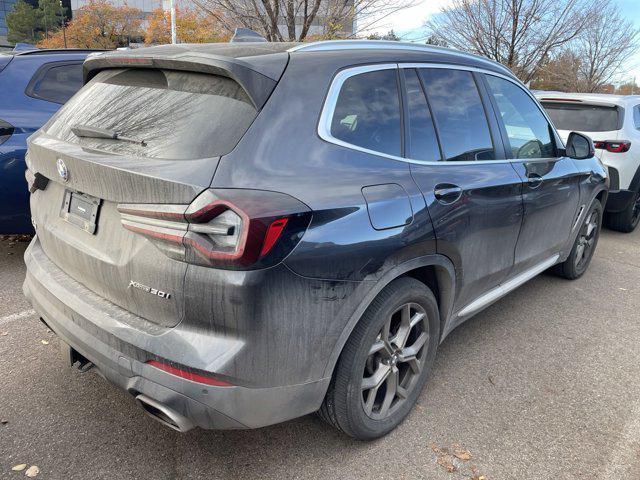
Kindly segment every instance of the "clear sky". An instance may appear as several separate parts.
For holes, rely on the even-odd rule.
[[[409,41],[423,41],[426,37],[426,31],[423,25],[431,16],[438,13],[442,7],[452,3],[451,0],[419,0],[416,6],[402,11],[390,16],[378,25],[375,30],[382,33],[392,29],[404,40]],[[618,5],[623,15],[640,29],[640,0],[614,0]],[[637,54],[630,62],[628,71],[625,75],[629,80],[635,76],[638,83],[640,83],[640,48]]]

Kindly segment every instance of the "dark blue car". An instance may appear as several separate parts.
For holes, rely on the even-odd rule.
[[[29,209],[29,195],[24,178],[25,166],[24,159],[27,147],[26,139],[44,124],[82,85],[82,63],[90,51],[84,50],[36,50],[14,51],[0,54],[0,138],[0,234],[13,234],[32,233]]]

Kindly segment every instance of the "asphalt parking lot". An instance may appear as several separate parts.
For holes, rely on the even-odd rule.
[[[604,230],[590,269],[583,278],[573,283],[544,273],[459,328],[441,345],[433,375],[413,412],[401,426],[385,438],[371,443],[356,442],[334,431],[313,416],[254,431],[219,432],[195,430],[183,435],[165,428],[143,414],[128,395],[113,388],[93,372],[82,375],[61,366],[55,336],[40,323],[21,293],[24,270],[22,254],[27,244],[0,240],[0,469],[0,478],[25,478],[23,473],[10,470],[16,464],[38,465],[40,472],[36,478],[49,479],[317,478],[444,479],[640,479],[640,231],[626,235]]]

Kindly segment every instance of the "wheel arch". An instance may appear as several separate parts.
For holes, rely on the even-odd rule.
[[[353,330],[371,303],[382,290],[393,281],[404,276],[409,276],[420,281],[432,290],[438,304],[440,321],[440,332],[441,336],[447,323],[453,310],[453,303],[455,296],[455,269],[453,263],[443,255],[434,254],[415,258],[394,267],[384,274],[369,291],[349,318],[331,353],[324,371],[323,377],[331,377],[339,357],[345,345]]]

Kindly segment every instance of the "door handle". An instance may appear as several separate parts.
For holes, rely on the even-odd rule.
[[[528,182],[529,187],[533,189],[537,188],[538,187],[542,184],[543,180],[543,179],[540,175],[533,173],[532,173],[527,176]]]
[[[463,192],[462,188],[456,185],[450,184],[437,184],[434,189],[434,195],[437,201],[444,204],[450,204],[455,202],[461,198]]]

